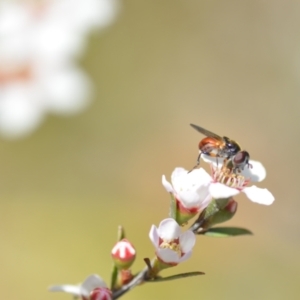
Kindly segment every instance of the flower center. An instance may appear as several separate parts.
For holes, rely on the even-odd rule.
[[[226,163],[221,168],[215,167],[211,164],[212,173],[212,177],[214,182],[218,182],[226,185],[233,188],[240,190],[247,186],[250,181],[240,174],[233,172],[233,170],[228,168]]]
[[[176,240],[169,241],[165,240],[163,240],[160,245],[160,248],[165,249],[169,249],[177,253],[180,258],[182,255],[182,253],[180,245]]]
[[[8,84],[9,83],[19,81],[26,81],[30,79],[32,75],[31,72],[30,66],[28,65],[24,66],[22,66],[18,68],[9,68],[1,67],[0,65],[0,85]]]

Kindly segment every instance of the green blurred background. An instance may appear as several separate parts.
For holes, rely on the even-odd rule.
[[[109,282],[111,264],[110,251],[115,242],[117,226],[121,224],[126,228],[127,236],[137,249],[139,258],[133,268],[135,272],[143,267],[143,257],[153,257],[153,249],[148,238],[149,227],[167,217],[169,198],[161,184],[161,175],[166,174],[168,178],[176,166],[190,168],[194,165],[198,152],[197,145],[202,136],[188,126],[191,122],[236,139],[249,151],[253,159],[263,162],[268,172],[267,178],[260,186],[268,188],[275,196],[275,202],[270,208],[252,203],[243,195],[238,196],[239,209],[235,218],[226,224],[250,228],[255,236],[220,239],[199,236],[192,258],[176,268],[164,271],[163,276],[188,271],[204,271],[207,275],[174,282],[144,285],[125,295],[122,299],[300,299],[299,270],[299,182],[300,70],[299,1],[232,1],[160,0],[143,1],[123,0],[123,9],[116,23],[101,34],[96,33],[91,36],[89,48],[81,64],[91,76],[95,85],[94,101],[88,110],[78,116],[67,118],[50,116],[37,131],[26,139],[14,141],[0,140],[0,197],[1,205],[0,254],[1,298],[6,299],[33,299],[54,300],[71,299],[70,295],[49,293],[46,288],[51,284],[81,282],[88,274],[97,273]]]

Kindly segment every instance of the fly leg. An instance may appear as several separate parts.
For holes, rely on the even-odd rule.
[[[197,159],[196,164],[188,173],[189,173],[195,169],[200,165],[200,160],[202,152],[200,152]]]

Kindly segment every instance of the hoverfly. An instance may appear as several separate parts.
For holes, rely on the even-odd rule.
[[[202,154],[218,158],[223,158],[227,160],[226,166],[231,169],[235,173],[237,173],[244,169],[245,166],[252,167],[249,163],[250,156],[248,152],[241,149],[240,145],[236,141],[232,140],[226,136],[222,137],[212,132],[194,124],[190,124],[193,128],[207,136],[199,142],[199,153],[196,164],[192,170],[198,167],[200,163],[200,159]]]

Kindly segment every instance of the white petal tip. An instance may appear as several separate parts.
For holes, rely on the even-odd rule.
[[[270,205],[274,202],[275,198],[274,197],[270,191],[264,188],[264,189],[256,187],[257,186],[252,186],[244,189],[243,191],[251,201],[257,203],[265,205]]]
[[[167,181],[165,175],[163,175],[162,178],[162,183],[167,192],[172,193],[173,193],[173,188],[171,184]]]
[[[259,182],[263,181],[266,177],[266,170],[262,164],[261,162],[249,160],[251,161],[249,162],[251,166],[250,168],[246,167],[244,169],[242,172],[243,176],[246,178],[251,178],[249,179],[253,182]]]

